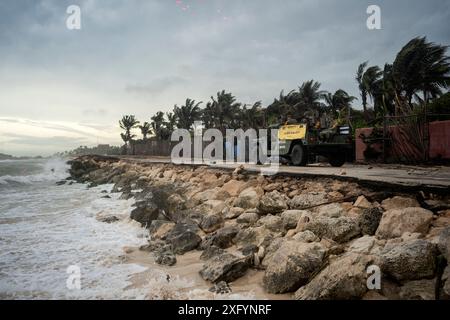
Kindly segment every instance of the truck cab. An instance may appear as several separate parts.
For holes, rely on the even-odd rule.
[[[352,136],[350,126],[339,126],[322,130],[316,128],[311,126],[307,123],[300,124],[286,124],[281,126],[278,131],[279,147],[279,155],[289,161],[292,165],[299,166],[304,166],[310,162],[314,162],[316,156],[321,156],[326,157],[331,165],[335,167],[341,167],[345,162],[354,160],[354,142]]]

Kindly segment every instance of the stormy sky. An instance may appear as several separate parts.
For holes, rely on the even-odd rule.
[[[141,121],[149,121],[154,112],[171,110],[174,104],[182,104],[187,97],[206,102],[210,96],[223,89],[233,92],[242,103],[251,103],[260,100],[267,106],[284,89],[288,91],[295,89],[305,80],[314,79],[322,83],[322,88],[331,92],[341,88],[356,96],[358,92],[354,77],[358,64],[366,60],[379,65],[392,61],[401,47],[413,37],[426,35],[430,41],[450,45],[450,0],[370,0],[171,0],[1,0],[0,5],[0,153],[19,155],[46,155],[84,145],[101,143],[120,144],[118,121],[123,114],[135,114]],[[368,30],[366,9],[371,3],[381,7],[382,30]],[[81,7],[81,30],[66,29],[67,8],[70,4]]]

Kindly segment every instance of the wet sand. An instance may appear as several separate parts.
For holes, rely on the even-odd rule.
[[[217,294],[208,291],[214,285],[203,280],[199,274],[204,262],[200,259],[201,251],[193,251],[177,257],[177,262],[175,266],[169,267],[156,264],[152,254],[147,252],[141,251],[137,248],[123,248],[126,253],[127,262],[137,264],[147,268],[146,271],[133,275],[130,280],[131,284],[128,289],[143,288],[148,287],[147,299],[177,299],[186,300],[190,299],[209,300],[236,299],[277,300],[290,300],[294,296],[290,294],[275,295],[266,293],[262,287],[262,279],[264,275],[263,271],[251,269],[244,276],[229,284],[232,291],[230,294]]]

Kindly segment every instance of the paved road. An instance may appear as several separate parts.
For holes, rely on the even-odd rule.
[[[276,173],[286,175],[318,177],[326,177],[358,181],[381,185],[405,187],[424,187],[450,190],[450,167],[440,166],[416,166],[394,165],[363,165],[347,164],[340,168],[336,168],[325,165],[309,165],[306,167],[298,167],[282,165],[278,169]],[[154,163],[170,163],[170,158],[156,157],[121,157],[122,159],[135,162]],[[245,170],[256,172],[263,170],[267,171],[267,167],[248,164],[243,164]],[[239,166],[239,164],[213,164],[212,167],[225,168],[231,169]]]

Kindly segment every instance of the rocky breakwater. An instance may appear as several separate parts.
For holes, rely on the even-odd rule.
[[[122,192],[121,198],[135,198],[135,206],[130,217],[149,229],[151,236],[148,244],[139,249],[154,255],[156,263],[171,266],[177,263],[177,257],[193,250],[200,250],[203,267],[198,271],[204,280],[220,286],[234,281],[246,274],[251,268],[264,273],[261,284],[267,292],[275,294],[290,293],[297,299],[446,299],[450,297],[450,267],[446,264],[450,259],[450,199],[446,196],[439,196],[422,192],[418,194],[397,194],[367,188],[352,182],[329,179],[311,179],[277,176],[267,177],[250,174],[238,168],[234,172],[201,166],[177,166],[169,164],[140,164],[106,158],[84,157],[72,161],[71,178],[92,186],[105,183],[115,184],[111,192]],[[381,289],[368,288],[369,266],[377,266],[381,272]]]

